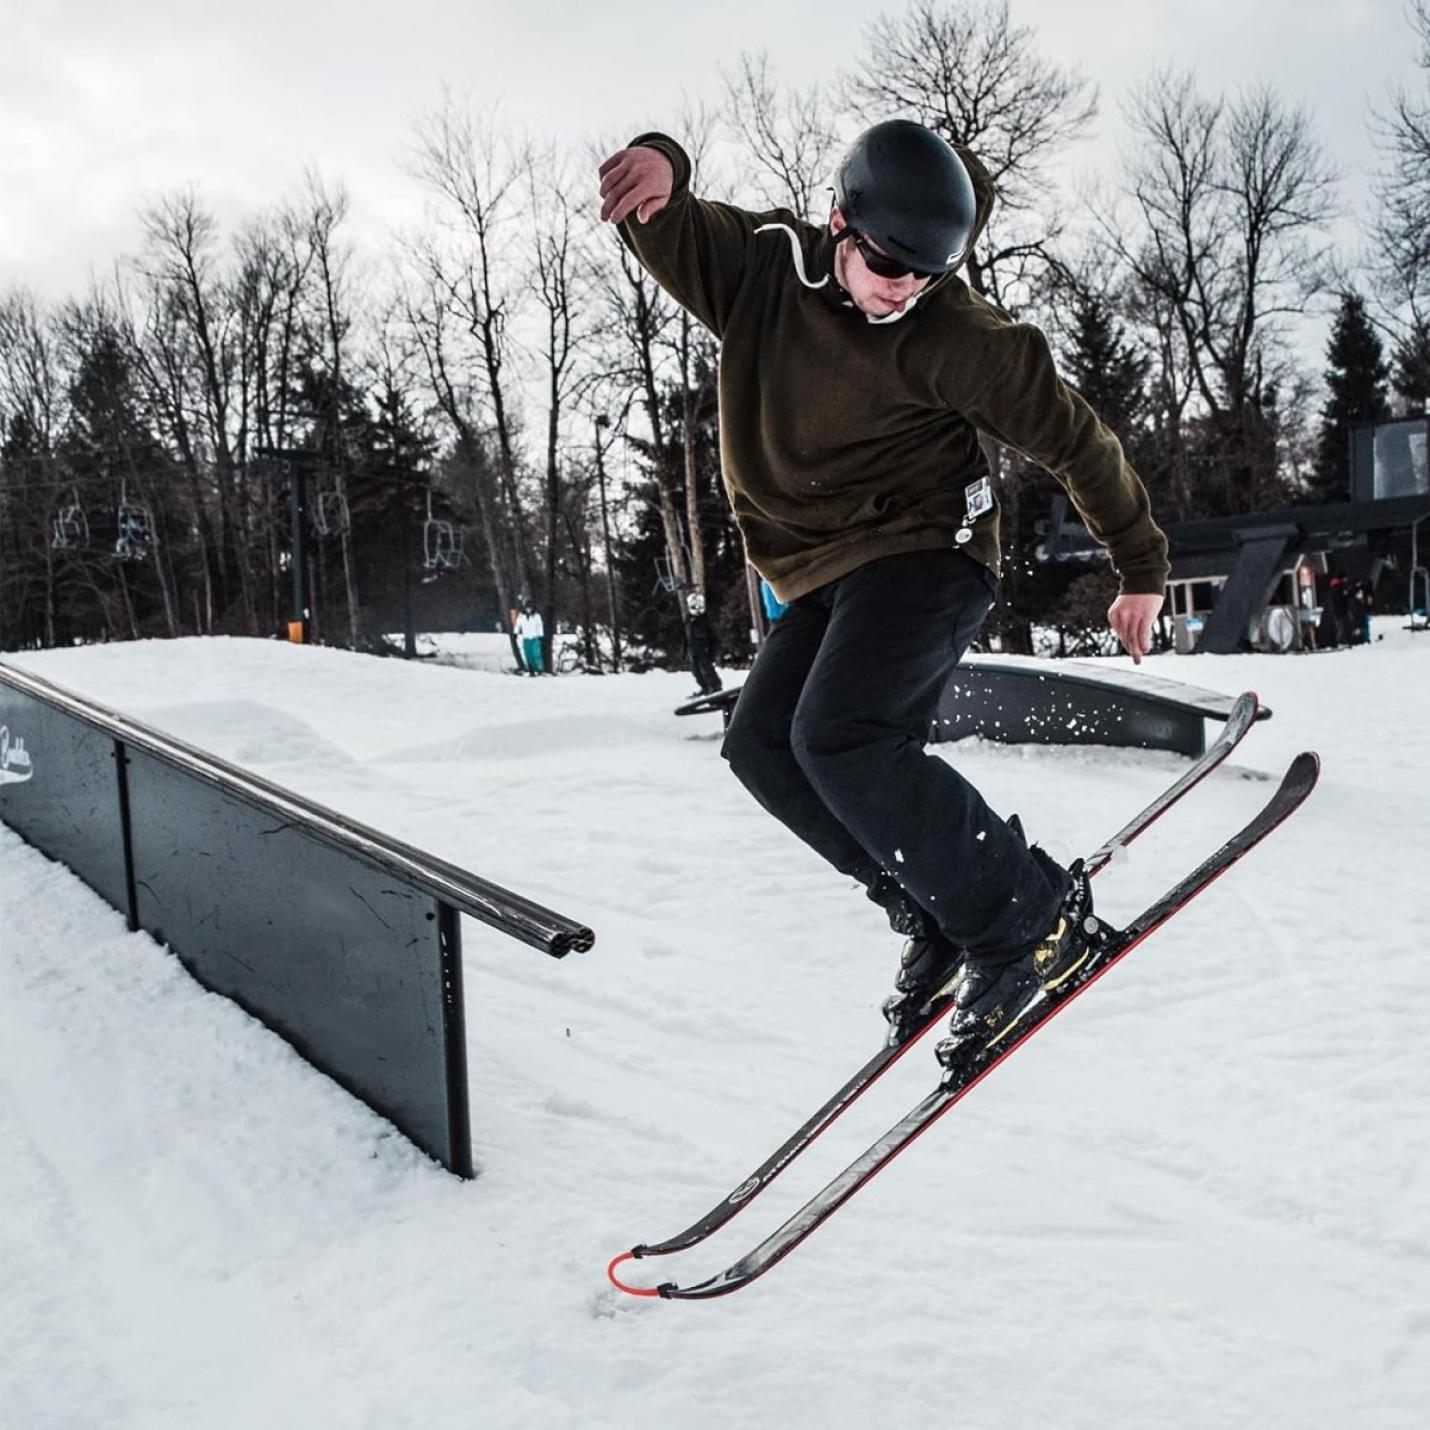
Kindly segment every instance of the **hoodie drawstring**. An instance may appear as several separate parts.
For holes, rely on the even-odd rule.
[[[783,231],[789,239],[794,267],[801,284],[810,290],[818,290],[830,282],[831,274],[827,272],[817,283],[810,280],[804,267],[804,256],[797,233],[790,225],[772,222],[758,226],[753,230],[756,235],[768,231]],[[863,312],[866,321],[871,324],[885,325],[898,321],[912,311],[917,302],[937,285],[938,280],[908,298],[903,309],[878,318]],[[847,229],[834,240],[835,245],[845,236],[852,233],[852,229]],[[848,299],[849,306],[854,306],[853,301]]]
[[[818,290],[830,282],[828,273],[817,282],[810,281],[804,267],[804,258],[797,234],[791,226],[779,223],[768,223],[755,228],[754,233],[758,234],[772,230],[784,232],[789,238],[794,266],[801,283],[809,289]]]

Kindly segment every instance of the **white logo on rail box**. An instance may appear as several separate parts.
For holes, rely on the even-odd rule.
[[[31,759],[22,739],[12,738],[8,727],[0,726],[0,784],[16,783],[27,781],[32,777],[33,771]]]

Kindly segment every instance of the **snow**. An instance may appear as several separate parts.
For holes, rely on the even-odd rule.
[[[1423,927],[1430,810],[1430,641],[1382,618],[1373,647],[1296,657],[1155,658],[1141,669],[1230,693],[1254,687],[1274,710],[1219,773],[1097,880],[1100,911],[1125,918],[1250,815],[1296,750],[1318,748],[1324,774],[1306,809],[1020,1053],[765,1279],[732,1298],[688,1305],[621,1297],[604,1280],[612,1254],[676,1232],[732,1187],[876,1045],[899,946],[878,911],[755,805],[718,758],[719,716],[675,720],[687,674],[513,679],[473,643],[448,664],[391,661],[251,640],[184,640],[47,652],[5,658],[594,925],[597,948],[559,963],[465,924],[475,1181],[457,1182],[230,1003],[208,993],[69,874],[0,828],[0,1423],[5,1429],[225,1427],[769,1427],[959,1424],[964,1427],[1421,1427],[1430,1404],[1429,1023]],[[1183,767],[1172,755],[967,742],[942,752],[1058,854],[1093,848]],[[626,1265],[633,1278],[701,1280],[760,1239],[932,1085],[932,1039],[715,1239],[680,1258]]]

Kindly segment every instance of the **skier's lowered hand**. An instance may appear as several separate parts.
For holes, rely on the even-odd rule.
[[[1108,610],[1108,623],[1136,664],[1140,664],[1141,658],[1152,650],[1152,630],[1164,603],[1164,595],[1136,594],[1122,594]]]
[[[671,161],[657,149],[640,145],[618,151],[600,166],[602,208],[600,220],[621,223],[634,211],[639,222],[644,223],[663,208],[670,198],[674,180],[674,170]]]

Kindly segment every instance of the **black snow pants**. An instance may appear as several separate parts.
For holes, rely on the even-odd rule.
[[[721,689],[721,680],[715,665],[715,658],[717,651],[716,639],[708,615],[702,612],[689,616],[689,650],[692,673],[702,694],[711,694]]]
[[[1039,852],[1036,858],[957,769],[924,751],[942,687],[994,604],[993,574],[960,551],[951,548],[878,558],[794,601],[772,630],[738,699],[721,753],[757,800],[838,870],[872,889],[881,871],[893,877],[953,943],[978,956],[1003,956],[1043,935],[1053,923],[1066,886],[1066,872]]]

